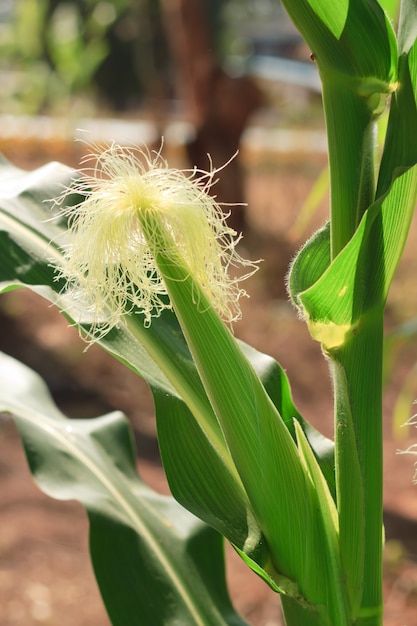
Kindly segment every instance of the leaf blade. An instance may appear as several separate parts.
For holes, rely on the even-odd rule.
[[[0,407],[14,415],[34,478],[45,493],[59,499],[78,499],[89,514],[91,554],[110,618],[115,626],[124,626],[129,623],[146,626],[150,623],[165,626],[179,619],[195,626],[245,624],[234,612],[227,595],[223,573],[223,552],[219,536],[169,498],[155,494],[136,475],[131,438],[126,420],[119,412],[91,420],[70,420],[61,415],[48,396],[44,384],[33,372],[10,357],[0,354]],[[202,551],[205,560],[213,559],[211,572],[201,567],[195,551]],[[13,381],[25,381],[26,390],[17,400]],[[171,594],[168,606],[158,600],[168,588]],[[124,559],[119,558],[115,545],[120,549]],[[43,403],[43,412],[38,411]]]

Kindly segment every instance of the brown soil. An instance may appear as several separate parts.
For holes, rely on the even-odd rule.
[[[40,493],[32,482],[13,423],[6,417],[0,421],[2,452],[0,463],[0,626],[105,626],[109,623],[101,602],[89,561],[86,517],[79,504],[54,501]],[[331,386],[326,365],[316,344],[311,341],[303,323],[297,319],[285,293],[285,276],[290,259],[301,243],[316,226],[324,221],[326,208],[322,206],[301,240],[294,237],[291,227],[309,189],[324,165],[322,158],[293,156],[282,158],[245,155],[248,166],[246,178],[250,227],[246,245],[253,255],[265,258],[262,268],[247,286],[252,298],[244,303],[244,318],[236,327],[236,334],[259,349],[273,355],[287,370],[298,406],[305,416],[328,435],[332,432]],[[144,383],[125,368],[95,347],[83,354],[84,345],[57,312],[28,292],[15,292],[2,297],[0,349],[16,356],[39,371],[46,379],[57,401],[67,414],[76,417],[90,417],[114,408],[122,409],[130,417],[135,431],[139,454],[138,465],[143,478],[159,491],[167,492],[156,444],[151,397]],[[385,401],[385,473],[386,545],[385,558],[386,626],[414,626],[417,622],[417,492],[413,482],[413,457],[396,455],[397,448],[405,449],[416,440],[417,432],[409,432],[401,442],[394,438],[391,417],[398,391],[414,362],[415,342],[401,351],[388,380]],[[277,626],[282,624],[278,598],[254,575],[242,565],[232,550],[227,549],[231,595],[239,610],[253,626]],[[389,327],[417,314],[414,283],[417,228],[415,224],[389,305]],[[38,162],[24,145],[11,156],[15,163],[34,168]],[[34,150],[39,160],[48,161],[51,155]],[[59,158],[68,161],[64,152]]]

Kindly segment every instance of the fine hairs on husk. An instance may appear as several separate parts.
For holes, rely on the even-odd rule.
[[[164,253],[175,248],[175,263],[179,259],[187,271],[200,286],[211,304],[227,324],[241,318],[239,298],[248,295],[238,284],[257,270],[257,264],[243,259],[234,249],[240,238],[234,230],[227,225],[227,215],[209,192],[219,170],[214,168],[207,172],[196,170],[181,170],[170,168],[159,152],[152,153],[144,149],[129,149],[113,144],[103,150],[93,145],[94,151],[84,159],[82,165],[94,160],[94,166],[82,169],[82,178],[77,180],[56,200],[62,207],[68,195],[77,193],[86,198],[74,207],[62,208],[61,213],[68,219],[70,239],[65,248],[64,264],[58,268],[58,278],[64,278],[79,306],[90,320],[92,340],[97,340],[135,310],[143,315],[145,325],[150,325],[152,318],[160,315],[163,310],[172,306],[167,296],[167,290],[150,248],[141,228],[141,216],[146,215],[161,222],[170,240],[164,247]],[[229,270],[236,266],[248,267],[250,272],[239,278],[229,276]]]

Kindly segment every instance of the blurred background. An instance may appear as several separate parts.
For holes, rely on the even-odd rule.
[[[79,136],[88,142],[115,142],[161,149],[171,166],[206,168],[224,166],[213,192],[221,203],[232,203],[230,225],[244,234],[242,255],[265,259],[246,287],[251,297],[243,303],[243,319],[235,327],[236,336],[275,357],[288,372],[297,405],[306,418],[331,437],[332,433],[331,384],[324,359],[289,303],[284,282],[289,263],[298,248],[328,217],[328,193],[326,143],[318,73],[310,52],[276,0],[0,0],[0,152],[16,166],[29,170],[55,159],[76,167],[89,146],[73,140]],[[40,494],[32,483],[12,422],[6,418],[0,420],[0,488],[0,626],[25,625],[95,626],[108,624],[88,560],[87,525],[83,511],[76,504],[55,502]],[[55,309],[27,291],[16,291],[0,298],[0,349],[22,360],[44,376],[57,403],[69,416],[87,418],[118,408],[125,411],[132,423],[138,448],[138,463],[141,474],[156,489],[167,492],[157,446],[151,395],[143,382],[95,346],[85,352],[85,345]],[[416,432],[400,426],[411,416],[416,392],[416,260],[417,231],[415,223],[388,303],[385,417],[386,626],[414,624],[417,607],[417,493],[413,482],[413,457],[395,454],[415,442]],[[255,626],[278,626],[281,622],[277,598],[252,573],[245,571],[230,550],[228,572],[233,600],[246,619]]]
[[[250,1],[216,0],[116,0],[112,2],[93,0],[3,0],[0,11],[0,75],[2,87],[0,99],[0,138],[4,144],[11,139],[9,150],[25,139],[29,139],[31,146],[41,140],[43,150],[49,146],[58,157],[60,148],[66,151],[80,128],[89,132],[88,138],[160,146],[162,136],[167,149],[180,147],[187,164],[197,168],[221,167],[232,158],[226,172],[220,174],[216,192],[220,201],[237,203],[245,200],[241,157],[236,154],[241,145],[261,143],[275,150],[278,145],[285,150],[294,142],[292,136],[275,134],[281,129],[294,126],[309,131],[309,136],[297,134],[298,143],[323,152],[325,145],[322,133],[311,135],[311,129],[323,129],[318,74],[305,46],[277,0]],[[232,222],[239,232],[245,225],[243,208],[233,211]]]

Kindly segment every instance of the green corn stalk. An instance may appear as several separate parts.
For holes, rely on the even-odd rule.
[[[398,49],[390,23],[378,2],[357,0],[331,3],[311,1],[283,3],[314,53],[323,84],[323,101],[328,135],[331,200],[330,227],[308,243],[294,263],[289,281],[292,297],[306,319],[313,337],[322,343],[334,380],[335,418],[336,481],[342,562],[346,573],[353,623],[367,626],[382,624],[382,400],[383,313],[389,285],[402,251],[416,200],[415,153],[410,141],[410,126],[414,130],[416,105],[414,92],[416,81],[413,58],[416,32],[416,13],[412,2],[403,2],[399,28]],[[386,140],[377,183],[374,178],[377,168],[375,123],[390,93],[392,97]],[[317,259],[317,268],[305,267]]]

